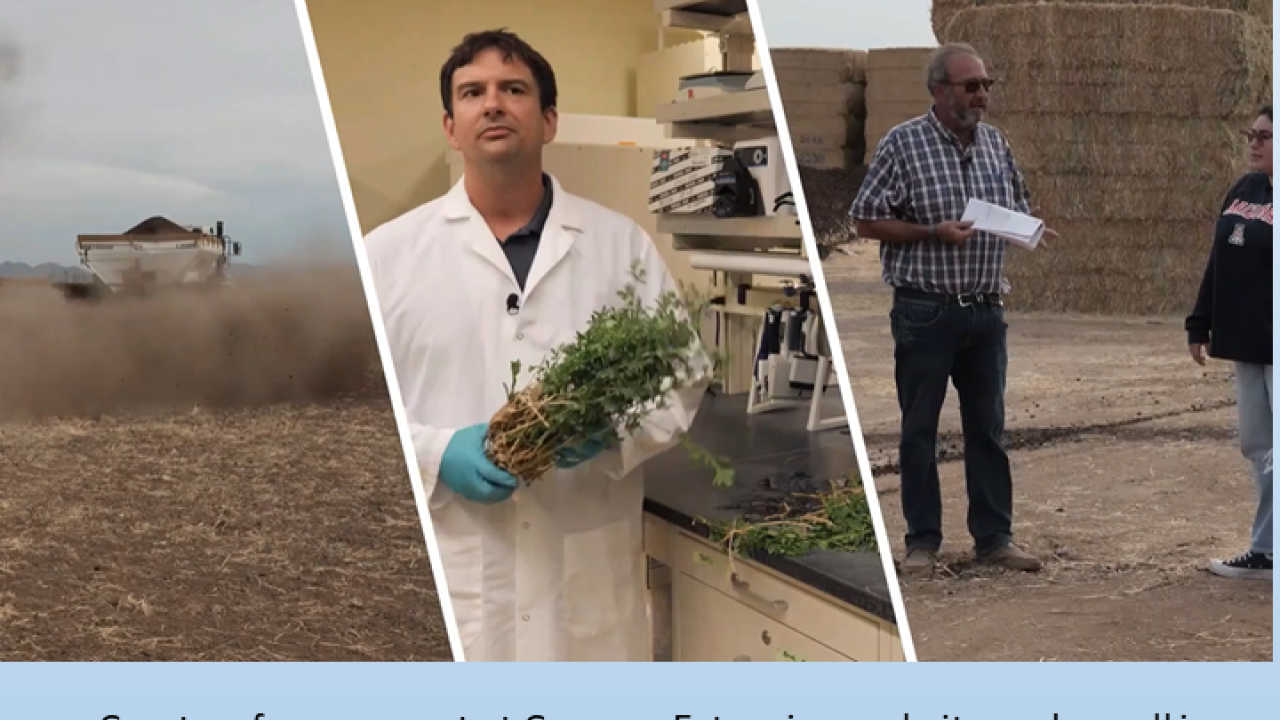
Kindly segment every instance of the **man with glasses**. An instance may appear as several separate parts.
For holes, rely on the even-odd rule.
[[[970,197],[1029,214],[1029,193],[1006,140],[996,128],[982,122],[992,84],[983,62],[971,46],[957,43],[940,46],[929,58],[926,81],[934,102],[929,113],[895,127],[879,144],[851,212],[859,236],[880,241],[884,280],[895,289],[890,324],[895,345],[895,376],[902,419],[900,446],[901,485],[907,552],[900,569],[907,575],[932,574],[942,542],[942,506],[936,454],[938,424],[949,381],[954,383],[960,399],[965,449],[965,472],[969,503],[968,524],[978,560],[1012,569],[1037,572],[1041,561],[1012,543],[1012,480],[1009,460],[1003,446],[1007,346],[1002,297],[1010,289],[1002,273],[1006,241],[960,222]]]

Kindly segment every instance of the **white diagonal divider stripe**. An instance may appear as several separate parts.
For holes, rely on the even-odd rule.
[[[385,376],[418,511],[429,555],[434,582],[454,661],[464,661],[460,637],[422,484],[422,479],[394,366],[390,352],[384,323],[372,279],[355,202],[317,49],[306,0],[295,0],[295,5],[313,79],[347,221]]]
[[[794,152],[769,51],[765,25],[757,0],[747,0],[760,64],[765,76],[771,105],[802,229],[802,233],[819,300],[823,324],[827,329],[833,364],[837,374],[842,399],[866,492],[887,583],[905,659],[911,663],[917,660],[884,520],[876,492],[867,450],[858,417],[835,319],[834,309],[829,296]]]

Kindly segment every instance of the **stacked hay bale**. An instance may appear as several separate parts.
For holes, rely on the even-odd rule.
[[[866,113],[865,96],[865,51],[809,48],[777,48],[770,51],[791,138],[800,165],[820,169],[845,170],[861,163],[865,152],[864,126]]]
[[[848,208],[865,175],[864,158],[867,151],[865,139],[866,105],[866,51],[858,50],[803,48],[771,48],[770,53],[802,182],[802,186],[817,240],[820,257],[826,257],[830,251],[852,237],[852,226],[847,217]]]
[[[893,127],[928,112],[933,102],[926,85],[925,71],[932,48],[889,48],[869,51],[867,62],[867,156],[873,155],[880,142]]]
[[[1184,314],[1194,298],[1223,194],[1243,169],[1244,148],[1240,131],[1248,127],[1271,87],[1271,43],[1269,23],[1247,13],[1180,6],[1056,3],[969,8],[955,13],[943,37],[973,45],[998,81],[987,118],[1008,137],[1034,195],[1033,211],[1064,236],[1060,243],[1034,252],[1010,251],[1007,272],[1014,287],[1012,302],[1018,309],[1119,314]]]
[[[1247,13],[1267,23],[1272,22],[1273,0],[1054,0],[1058,3],[1071,4],[1174,5],[1204,9],[1219,9]],[[956,39],[949,36],[948,27],[951,21],[958,12],[969,8],[1007,5],[1036,4],[1027,0],[934,0],[931,9],[931,21],[935,36],[940,43],[949,42]]]

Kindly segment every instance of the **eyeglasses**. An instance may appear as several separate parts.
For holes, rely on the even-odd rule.
[[[1241,132],[1250,144],[1255,143],[1253,142],[1263,143],[1271,141],[1273,137],[1272,132],[1266,131],[1243,130]]]
[[[960,82],[951,82],[946,84],[951,86],[963,88],[966,93],[971,94],[977,93],[980,88],[990,92],[996,81],[993,79],[988,78],[986,79],[977,79]]]

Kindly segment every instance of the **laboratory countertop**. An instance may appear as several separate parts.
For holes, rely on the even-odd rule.
[[[694,443],[733,461],[736,477],[732,488],[713,487],[711,469],[695,464],[685,448],[679,446],[651,460],[645,467],[646,485],[645,510],[654,516],[708,539],[711,530],[697,519],[730,520],[741,512],[732,507],[750,499],[782,494],[759,486],[762,478],[805,472],[818,479],[847,474],[858,466],[848,428],[811,433],[806,430],[808,408],[787,409],[756,415],[746,415],[746,394],[728,396],[707,396],[699,409],[689,436]],[[881,559],[875,552],[819,551],[787,558],[752,552],[747,557],[784,575],[889,622],[896,623]],[[843,407],[836,393],[830,392],[823,416],[836,415]]]

